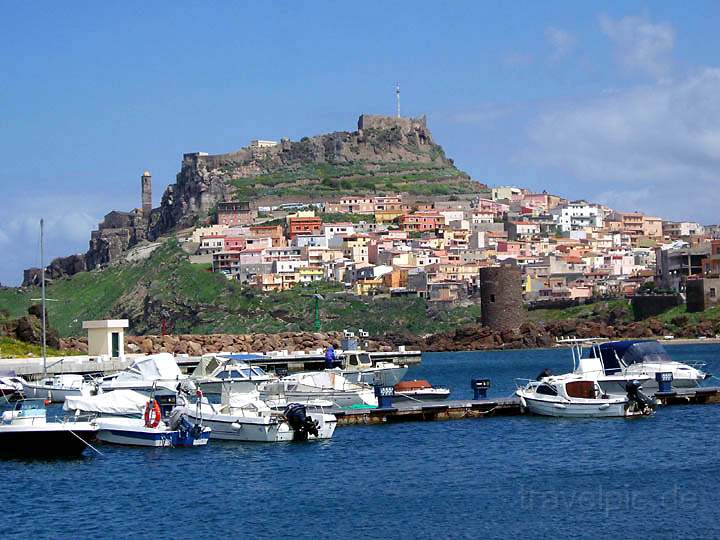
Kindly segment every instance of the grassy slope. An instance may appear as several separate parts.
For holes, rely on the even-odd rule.
[[[234,178],[230,183],[236,188],[235,197],[242,198],[265,196],[335,196],[351,193],[395,193],[406,192],[417,195],[449,195],[475,192],[472,181],[459,179],[464,173],[453,167],[432,163],[397,162],[379,165],[362,163],[346,164],[307,164],[299,167],[283,168],[268,174],[251,177]]]
[[[541,309],[533,310],[528,312],[528,319],[535,321],[553,321],[579,318],[592,319],[594,313],[599,309],[603,309],[603,311],[608,311],[618,307],[627,312],[628,320],[632,318],[630,307],[626,300],[610,300],[612,301],[602,302],[577,306],[561,309]]]
[[[156,305],[161,305],[173,312],[182,313],[188,309],[197,314],[195,323],[183,315],[175,319],[174,333],[235,333],[313,330],[313,300],[303,295],[312,294],[316,288],[299,288],[279,293],[263,294],[230,281],[220,275],[211,273],[206,265],[192,265],[176,244],[170,242],[159,249],[145,262],[113,267],[101,272],[96,271],[78,274],[69,279],[59,281],[48,286],[48,297],[60,301],[50,302],[48,308],[51,324],[59,330],[62,336],[84,335],[81,325],[83,320],[107,318],[129,312],[141,314],[146,296]],[[316,289],[326,297],[320,308],[324,331],[363,328],[374,334],[406,330],[419,334],[447,329],[474,321],[479,315],[478,307],[458,308],[429,318],[426,301],[418,298],[361,298],[345,293],[338,284],[320,283]],[[32,299],[40,295],[37,289],[26,290],[0,289],[0,309],[6,309],[14,317],[25,313]],[[160,332],[158,327],[141,328],[139,324],[135,331]]]
[[[27,343],[11,338],[2,336],[0,339],[0,358],[17,358],[25,356],[28,357],[41,357],[41,346]],[[50,348],[46,348],[47,356],[65,356],[75,354],[83,354],[79,351],[74,351],[68,350],[60,351]]]

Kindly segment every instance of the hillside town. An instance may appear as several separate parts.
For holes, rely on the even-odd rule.
[[[479,297],[479,268],[509,264],[521,268],[523,300],[532,306],[567,306],[602,297],[630,296],[639,292],[661,292],[687,298],[689,310],[702,310],[717,302],[720,285],[720,227],[690,222],[675,222],[637,212],[622,212],[583,200],[568,200],[558,196],[505,185],[488,189],[479,195],[438,198],[421,198],[404,195],[382,196],[345,196],[330,201],[255,207],[248,202],[222,202],[217,205],[215,222],[197,227],[184,240],[192,262],[210,264],[213,271],[265,291],[278,291],[322,280],[338,281],[358,295],[417,295],[441,306]]]

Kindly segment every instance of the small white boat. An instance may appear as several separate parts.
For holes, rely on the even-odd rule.
[[[162,421],[156,425],[149,425],[142,419],[123,417],[102,417],[94,421],[98,428],[97,439],[103,442],[122,445],[154,447],[189,447],[207,445],[212,428],[198,424],[189,424],[184,426],[180,423],[175,425],[170,421]]]
[[[94,438],[97,432],[97,427],[90,422],[78,421],[60,421],[48,422],[44,399],[26,399],[16,402],[14,410],[3,411],[0,427],[0,455],[7,456],[23,457],[40,456],[46,457],[65,456],[79,456],[90,446],[88,442]]]
[[[340,354],[340,358],[342,362],[342,368],[333,368],[349,381],[355,383],[362,383],[371,385],[376,384],[380,384],[383,386],[393,386],[402,380],[408,370],[408,365],[399,365],[392,362],[387,362],[381,361],[373,362],[369,354],[364,351],[345,351]]]
[[[221,394],[224,386],[231,385],[234,392],[244,393],[256,390],[259,385],[275,378],[266,373],[260,366],[252,366],[239,359],[245,355],[237,355],[226,353],[203,355],[190,377],[204,394]]]
[[[159,353],[137,358],[127,369],[113,376],[103,378],[99,388],[106,392],[121,389],[135,390],[149,395],[156,389],[160,388],[175,391],[179,383],[188,377],[181,372],[172,354],[166,353]]]
[[[284,412],[275,411],[259,398],[259,392],[239,393],[226,391],[222,393],[221,404],[211,404],[204,400],[199,411],[204,425],[211,427],[213,439],[249,442],[279,442],[304,440],[331,439],[338,421],[334,415],[316,411],[308,412],[304,405],[286,407]],[[191,419],[197,419],[192,409],[189,414]]]
[[[98,386],[93,380],[82,375],[72,374],[59,374],[52,377],[45,378],[34,382],[23,381],[23,393],[28,398],[39,398],[48,399],[54,403],[63,403],[68,396],[89,396],[97,393]]]
[[[575,373],[596,380],[604,392],[624,394],[627,383],[636,380],[640,381],[644,389],[650,393],[658,390],[656,375],[660,373],[671,373],[673,377],[672,386],[676,388],[688,388],[697,387],[708,375],[702,370],[703,364],[692,365],[673,361],[661,343],[655,340],[637,340],[605,341],[591,338],[558,340],[559,344],[571,344]]]
[[[330,370],[319,372],[307,372],[294,374],[263,384],[260,388],[260,398],[265,401],[280,401],[284,400],[288,403],[297,403],[306,404],[318,400],[325,400],[333,403],[339,407],[366,406],[378,406],[373,387],[365,384],[352,383],[337,372]]]
[[[394,386],[394,391],[393,401],[413,400],[422,401],[434,401],[447,399],[450,394],[450,389],[443,387],[434,387],[426,380],[414,380],[410,381],[401,381]]]
[[[176,401],[176,396],[170,392],[157,394],[151,401],[141,393],[131,390],[116,390],[95,396],[87,397],[69,397],[63,406],[65,410],[73,411],[77,414],[89,414],[94,416],[93,423],[98,428],[97,439],[104,442],[124,445],[158,447],[198,446],[207,444],[212,429],[202,425],[202,419],[195,422],[189,421],[191,409],[184,404],[184,399],[179,406]]]
[[[540,381],[530,381],[524,386],[517,389],[516,394],[520,399],[521,406],[532,413],[545,416],[576,418],[623,417],[650,415],[654,409],[654,401],[639,391],[639,383],[630,383],[626,395],[607,394],[603,392],[597,381],[586,379],[576,373],[567,375],[543,377]]]

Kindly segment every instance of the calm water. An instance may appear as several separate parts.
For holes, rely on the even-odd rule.
[[[138,449],[103,446],[104,457],[91,456],[69,461],[0,461],[3,495],[2,538],[188,538],[215,537],[252,538],[509,538],[528,533],[535,538],[720,538],[720,496],[715,484],[720,477],[720,405],[663,408],[652,419],[565,420],[525,417],[338,428],[333,441],[306,444],[242,445],[212,441],[208,447],[195,449]],[[425,354],[424,365],[412,368],[409,376],[452,387],[454,397],[471,397],[470,378],[480,376],[492,378],[492,395],[509,395],[515,377],[533,378],[546,366],[559,373],[569,370],[568,351],[515,351],[496,353]],[[671,347],[674,358],[706,362],[710,370],[720,375],[720,347],[711,345]]]

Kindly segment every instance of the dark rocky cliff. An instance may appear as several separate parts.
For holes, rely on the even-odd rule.
[[[211,155],[201,152],[185,154],[175,183],[169,186],[163,194],[161,205],[148,215],[139,208],[129,212],[111,211],[91,235],[88,252],[55,259],[48,267],[47,278],[54,279],[102,267],[119,259],[129,249],[146,239],[151,241],[176,229],[192,226],[207,218],[219,201],[250,200],[254,203],[264,199],[303,201],[328,200],[346,194],[384,194],[407,193],[417,196],[436,196],[478,193],[486,187],[458,169],[432,137],[425,118],[400,118],[362,114],[358,121],[358,129],[302,138],[298,142],[284,139],[274,146],[262,147],[254,144],[226,154]],[[35,268],[25,270],[23,285],[38,284],[40,271]]]

